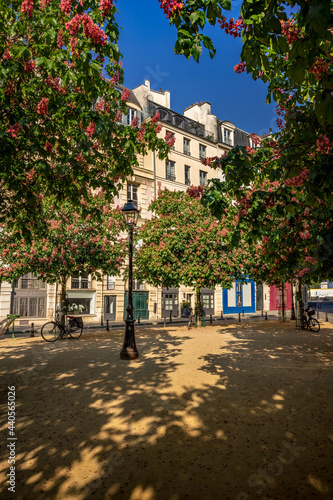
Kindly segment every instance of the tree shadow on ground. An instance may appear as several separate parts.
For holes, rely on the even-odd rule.
[[[66,340],[49,345],[38,339],[18,341],[14,348],[0,345],[2,365],[5,369],[2,397],[6,412],[7,386],[16,385],[16,437],[16,499],[72,499],[181,500],[273,498],[277,499],[332,498],[332,431],[330,427],[332,380],[332,365],[327,364],[332,352],[331,331],[323,332],[321,336],[270,326],[254,325],[206,328],[203,332],[178,328],[140,330],[140,360],[130,363],[119,359],[124,333],[90,334],[77,341]],[[2,498],[13,498],[7,490],[6,442],[3,438],[1,452],[5,459],[1,477]]]

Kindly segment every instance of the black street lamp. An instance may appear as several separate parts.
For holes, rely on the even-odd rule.
[[[120,354],[120,359],[133,360],[139,358],[139,353],[136,346],[135,339],[134,325],[135,321],[133,314],[132,289],[133,271],[132,267],[133,255],[133,231],[138,219],[138,211],[132,200],[129,200],[123,207],[122,211],[125,222],[127,224],[129,232],[129,265],[128,288],[128,304],[126,309],[127,315],[125,322],[125,335],[123,347]]]

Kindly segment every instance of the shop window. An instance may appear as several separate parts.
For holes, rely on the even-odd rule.
[[[71,314],[91,314],[91,305],[92,299],[90,298],[69,298],[67,299],[68,309],[68,313]]]

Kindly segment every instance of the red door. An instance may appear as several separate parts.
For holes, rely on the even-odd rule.
[[[270,310],[282,310],[282,289],[275,286],[271,286],[270,289]],[[285,283],[284,290],[284,304],[285,310],[291,310],[292,301],[291,292],[291,287],[290,283]]]

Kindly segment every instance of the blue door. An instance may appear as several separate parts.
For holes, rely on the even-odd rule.
[[[244,310],[244,313],[250,313],[255,312],[255,285],[254,281],[245,280],[247,281],[243,284],[239,281],[235,281],[232,288],[228,290],[223,288],[223,314],[242,313]]]

